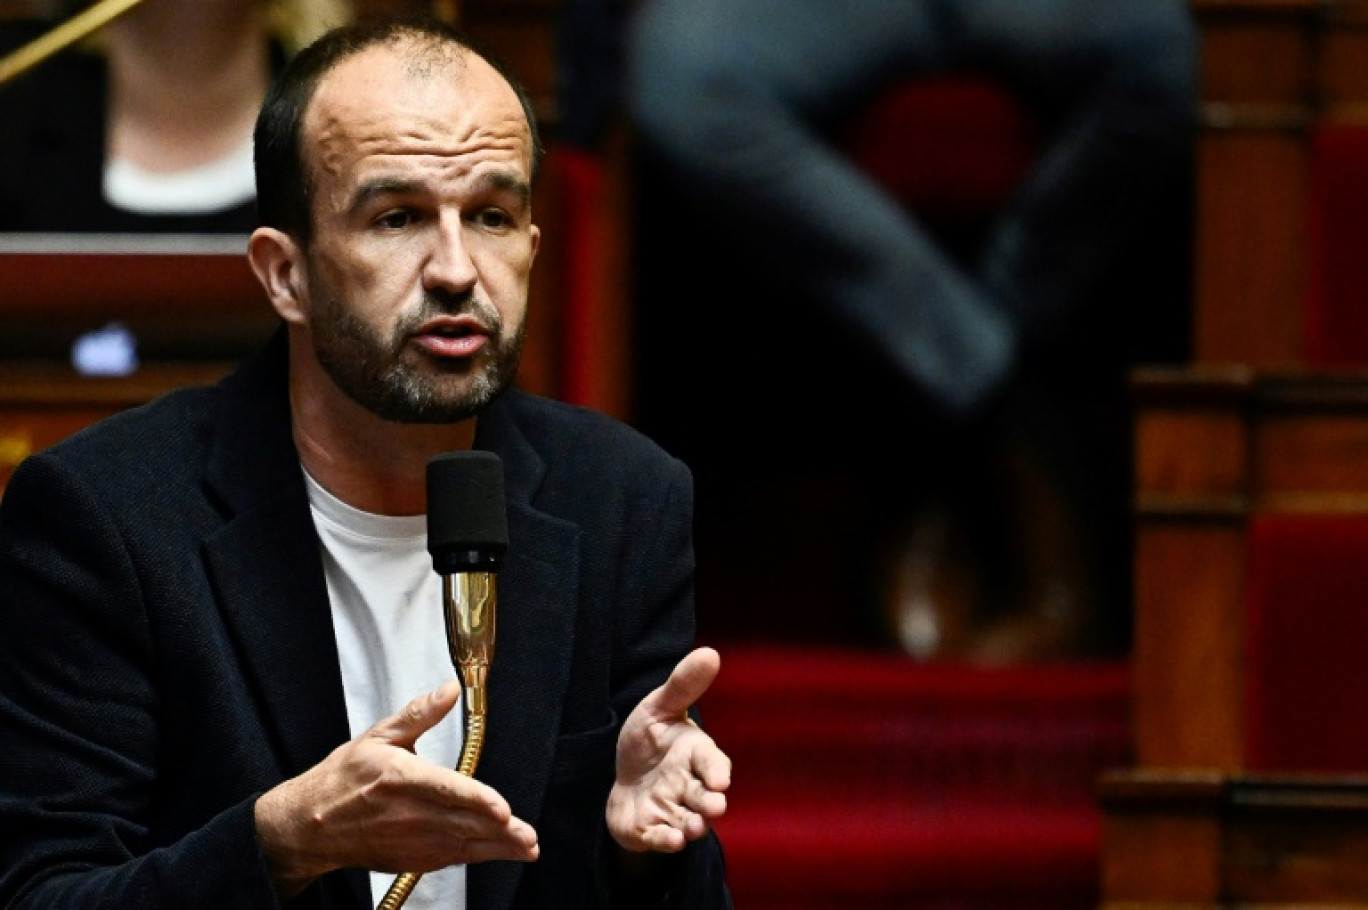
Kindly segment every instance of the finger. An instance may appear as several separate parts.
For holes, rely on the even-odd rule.
[[[676,805],[668,814],[668,818],[654,825],[649,826],[642,834],[642,842],[650,849],[663,852],[675,852],[683,848],[687,843],[703,837],[710,829],[707,819],[699,813],[690,810],[682,805]]]
[[[727,800],[725,794],[710,789],[700,781],[695,780],[689,784],[682,795],[681,802],[682,807],[706,820],[712,820],[720,817],[725,814],[727,807]]]
[[[396,767],[400,772],[385,782],[387,788],[396,796],[461,812],[477,814],[501,826],[507,824],[513,818],[510,806],[499,792],[485,783],[412,754],[402,754],[402,768]]]
[[[645,848],[654,852],[671,853],[680,852],[689,841],[683,832],[669,825],[655,825],[643,832],[640,841]]]
[[[660,718],[675,718],[685,713],[706,691],[716,677],[720,669],[720,656],[713,648],[701,647],[689,653],[678,663],[665,683],[646,697],[646,703],[653,716]]]
[[[729,757],[710,740],[705,746],[696,750],[693,760],[693,769],[695,774],[709,790],[720,792],[725,791],[730,786],[732,763]]]
[[[539,846],[534,838],[530,843],[520,839],[512,841],[505,839],[476,839],[465,842],[465,847],[468,852],[467,863],[478,863],[499,860],[527,862],[535,861],[539,856]]]
[[[459,698],[461,685],[455,680],[450,680],[433,692],[416,697],[394,714],[377,722],[363,735],[412,751],[418,738],[442,720],[451,710]]]
[[[533,827],[521,819],[510,815],[501,822],[480,814],[454,810],[444,815],[432,817],[428,823],[434,832],[430,836],[434,838],[441,836],[453,838],[456,843],[483,842],[494,844],[503,844],[504,848],[523,854],[538,845],[538,835]]]
[[[452,865],[496,860],[533,861],[539,857],[539,847],[535,834],[530,827],[520,822],[506,827],[481,825],[471,826],[467,820],[453,819],[427,819],[421,824],[410,824],[390,838],[379,862],[369,861],[379,871],[410,870],[416,872],[430,871]]]

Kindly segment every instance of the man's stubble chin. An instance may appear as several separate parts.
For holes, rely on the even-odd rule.
[[[496,327],[487,344],[475,358],[446,364],[407,347],[407,330],[401,327],[390,341],[381,340],[364,324],[350,315],[337,315],[320,323],[332,329],[312,332],[315,357],[332,380],[349,398],[383,419],[399,423],[439,424],[461,421],[479,413],[512,384],[517,372],[525,333],[523,324],[510,337]]]

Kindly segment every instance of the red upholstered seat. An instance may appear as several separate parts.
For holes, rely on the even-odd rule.
[[[1265,515],[1254,518],[1249,535],[1248,648],[1248,738],[1251,764],[1260,771],[1368,773],[1368,725],[1346,710],[1368,692],[1368,660],[1364,659],[1363,644],[1368,638],[1368,572],[1363,571],[1368,550],[1368,515]]]
[[[1094,783],[1101,771],[1130,763],[1129,672],[1124,663],[1018,666],[990,669],[953,664],[920,664],[903,657],[852,650],[762,646],[723,646],[723,672],[700,706],[704,723],[736,762],[729,811],[718,827],[727,849],[729,874],[738,907],[825,910],[829,908],[930,907],[1078,910],[1095,906],[1099,883],[1100,811],[1094,800]]]
[[[983,76],[934,76],[900,80],[843,125],[837,141],[864,170],[911,209],[932,220],[976,217],[999,209],[1008,200],[1035,159],[1040,139],[1034,116],[1004,88]]]

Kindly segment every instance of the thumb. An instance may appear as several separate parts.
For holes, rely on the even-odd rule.
[[[644,703],[651,715],[658,719],[678,719],[705,693],[716,677],[720,669],[720,656],[713,648],[700,647],[686,655],[675,667],[667,681],[648,696]]]
[[[396,713],[379,721],[366,732],[364,736],[412,751],[418,738],[442,720],[451,710],[459,699],[461,688],[459,681],[451,679],[433,692],[416,697]]]

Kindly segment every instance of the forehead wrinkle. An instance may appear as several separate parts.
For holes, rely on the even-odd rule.
[[[514,153],[531,162],[530,134],[518,108],[517,115],[511,112],[494,121],[480,115],[480,108],[489,106],[487,101],[467,107],[460,122],[432,114],[426,109],[405,110],[392,108],[378,112],[368,106],[330,99],[315,112],[316,126],[314,133],[319,166],[329,173],[342,174],[349,162],[386,156],[427,156],[454,160],[481,152]]]
[[[375,162],[402,170],[433,164],[464,177],[485,162],[513,154],[530,173],[533,157],[530,126],[515,91],[491,66],[480,67],[478,58],[419,55],[419,59],[401,57],[396,47],[373,47],[340,64],[321,84],[306,114],[306,133],[314,137],[308,155],[316,172],[343,182],[356,179]]]

